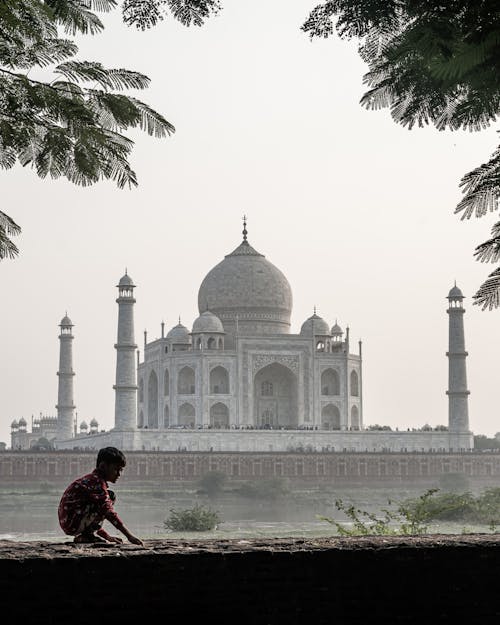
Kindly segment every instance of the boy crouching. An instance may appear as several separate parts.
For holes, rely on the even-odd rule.
[[[59,522],[62,529],[67,535],[74,536],[74,543],[122,543],[122,538],[110,536],[102,527],[105,518],[133,544],[143,545],[142,541],[129,532],[113,508],[114,493],[108,489],[108,482],[116,482],[126,464],[124,453],[114,447],[106,447],[98,451],[96,466],[93,472],[77,479],[70,484],[64,492],[59,505],[58,512]]]

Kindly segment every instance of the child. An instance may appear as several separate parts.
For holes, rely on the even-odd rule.
[[[99,450],[94,471],[76,480],[69,485],[62,496],[58,509],[59,523],[65,533],[74,537],[74,543],[122,543],[122,538],[110,536],[102,527],[102,523],[106,519],[127,537],[132,544],[143,545],[142,541],[129,532],[114,510],[113,503],[115,499],[114,492],[108,490],[108,481],[115,483],[126,464],[124,453],[114,447],[106,447]]]

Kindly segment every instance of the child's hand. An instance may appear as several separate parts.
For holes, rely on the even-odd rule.
[[[114,543],[123,543],[123,539],[119,538],[121,537],[113,536],[109,536],[108,540]]]
[[[134,536],[134,535],[130,535],[129,534],[128,539],[132,544],[143,546],[144,546],[144,544],[142,540],[137,537]]]

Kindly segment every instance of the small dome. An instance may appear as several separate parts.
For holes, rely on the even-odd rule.
[[[315,335],[328,336],[330,335],[330,330],[329,326],[325,320],[320,317],[315,313],[303,323],[301,329],[300,334],[303,336],[311,336]]]
[[[90,427],[98,427],[98,423],[96,419],[94,417],[90,422]]]
[[[71,320],[66,314],[62,319],[60,325],[61,326],[68,326],[72,327],[73,325]]]
[[[338,335],[343,334],[343,331],[341,327],[336,323],[335,324],[332,328],[331,331],[332,336],[333,335]]]
[[[80,425],[80,430],[87,430],[88,428],[88,426],[86,422],[84,421],[82,421]]]
[[[17,420],[13,420],[11,424],[11,428],[18,428],[19,424],[18,424]]]
[[[224,328],[222,323],[218,317],[211,312],[207,310],[200,315],[193,323],[192,333],[224,333]]]
[[[135,286],[131,277],[126,273],[125,274],[120,280],[118,286],[121,287],[131,286]]]
[[[166,337],[167,339],[176,343],[190,343],[189,331],[188,328],[180,323],[175,326],[168,332]]]
[[[23,427],[27,426],[27,421],[23,418],[21,418],[18,423],[19,427]]]
[[[455,284],[453,288],[450,290],[448,295],[448,299],[453,299],[464,298],[464,296],[461,290]]]

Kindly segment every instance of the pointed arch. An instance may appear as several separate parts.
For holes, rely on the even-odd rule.
[[[158,378],[156,373],[153,369],[150,373],[148,381],[148,415],[147,422],[148,428],[158,428]]]
[[[138,419],[138,427],[141,428],[144,426],[144,416],[142,408],[139,412]]]
[[[218,402],[210,407],[210,423],[211,427],[219,429],[225,429],[229,428],[229,411],[228,406],[220,402]]]
[[[178,416],[178,424],[190,429],[194,429],[195,425],[196,418],[196,414],[194,406],[190,402],[185,402],[179,407]]]
[[[207,347],[209,350],[213,350],[216,349],[217,345],[216,344],[216,339],[213,337],[209,337],[207,343]]]
[[[322,429],[327,430],[341,430],[340,421],[340,412],[337,406],[333,404],[327,404],[322,408],[321,415],[321,423]]]
[[[195,394],[195,373],[194,369],[188,366],[183,366],[180,370],[178,374],[178,394],[186,395]]]
[[[164,396],[169,396],[170,392],[170,377],[169,370],[165,368],[164,375]]]
[[[298,383],[296,374],[288,367],[278,362],[274,362],[258,370],[254,378],[254,426],[265,428],[296,428],[298,424]]]
[[[359,397],[359,380],[358,373],[354,370],[352,370],[350,376],[350,392],[351,396]]]
[[[227,369],[220,365],[211,369],[209,378],[210,390],[210,394],[227,394],[230,392],[229,385],[229,373]]]
[[[359,410],[357,406],[353,405],[351,409],[351,428],[354,430],[358,430],[360,429],[360,425]]]
[[[332,368],[328,368],[322,372],[321,377],[321,394],[327,396],[340,394],[340,381],[338,372]]]
[[[142,377],[139,380],[139,403],[143,403],[144,401],[144,381]]]

